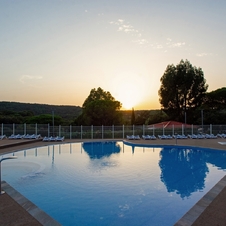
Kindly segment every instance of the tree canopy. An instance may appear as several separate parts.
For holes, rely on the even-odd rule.
[[[83,107],[82,115],[78,118],[78,124],[89,125],[116,125],[121,123],[121,115],[120,111],[119,111],[122,105],[119,101],[116,101],[114,97],[107,91],[105,91],[99,87],[99,88],[95,89],[95,88],[91,90],[89,95],[84,102],[82,107]]]
[[[181,60],[179,64],[175,66],[173,65],[168,65],[163,75],[160,80],[161,84],[159,91],[160,103],[162,107],[168,114],[170,116],[178,120],[182,118],[183,112],[186,112],[192,109],[196,109],[202,105],[208,86],[204,77],[204,74],[201,68],[194,67],[188,60]]]
[[[206,96],[204,102],[204,108],[209,107],[207,108],[218,110],[226,109],[226,87],[224,87],[210,92],[206,94]]]

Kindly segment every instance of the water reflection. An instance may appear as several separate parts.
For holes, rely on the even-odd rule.
[[[205,158],[205,152],[191,149],[175,148],[163,148],[160,152],[160,158],[159,165],[161,169],[161,173],[160,177],[161,181],[165,184],[168,192],[175,192],[181,196],[181,198],[188,197],[194,192],[201,190],[205,187],[205,182],[206,174],[209,172]]]
[[[83,143],[82,146],[85,152],[89,155],[90,159],[100,159],[104,157],[109,157],[113,154],[117,154],[120,153],[121,149],[120,145],[116,142],[91,142],[93,143],[86,142],[88,143]]]
[[[205,188],[205,181],[206,177],[209,172],[208,164],[212,164],[214,166],[224,170],[226,169],[226,152],[224,151],[204,149],[195,149],[175,147],[165,147],[160,150],[159,156],[159,166],[161,170],[160,178],[166,187],[168,192],[176,192],[182,199],[191,196],[192,192],[201,191]],[[133,155],[135,151],[135,147],[142,149],[142,145],[130,145]],[[143,148],[146,147],[148,146],[143,146]]]

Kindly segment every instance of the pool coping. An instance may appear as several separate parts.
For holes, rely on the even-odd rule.
[[[33,203],[12,187],[5,181],[2,181],[1,183],[2,189],[24,209],[33,217],[40,223],[45,226],[60,226],[61,224],[54,219],[45,212],[38,207]]]
[[[206,209],[219,194],[226,186],[226,176],[224,176],[220,181],[195,204],[188,212],[184,214],[184,216],[175,223],[174,226],[189,226],[193,224],[198,218]]]

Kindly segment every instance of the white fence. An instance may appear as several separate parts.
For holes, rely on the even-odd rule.
[[[48,124],[1,124],[1,135],[9,136],[13,134],[40,134],[42,137],[47,136],[63,136],[67,139],[124,139],[128,135],[154,135],[156,136],[161,135],[165,135],[186,134],[184,135],[193,134],[197,134],[201,133],[206,134],[211,134],[226,133],[226,125],[192,125],[188,127],[182,124],[180,128],[178,125],[174,125],[166,127],[151,127],[147,125],[137,125],[101,126],[51,126]]]

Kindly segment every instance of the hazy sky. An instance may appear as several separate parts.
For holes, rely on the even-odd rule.
[[[169,64],[178,64],[181,59],[188,59],[193,66],[201,67],[209,87],[208,92],[226,86],[225,68],[226,60],[226,0],[126,0],[8,0],[0,0],[0,74],[1,78],[0,101],[12,101],[28,103],[37,103],[61,105],[74,105],[81,106],[92,89],[100,87],[104,90],[110,92],[118,101],[122,102],[124,108],[144,109],[156,109],[160,108],[158,92],[160,85],[160,79]]]

